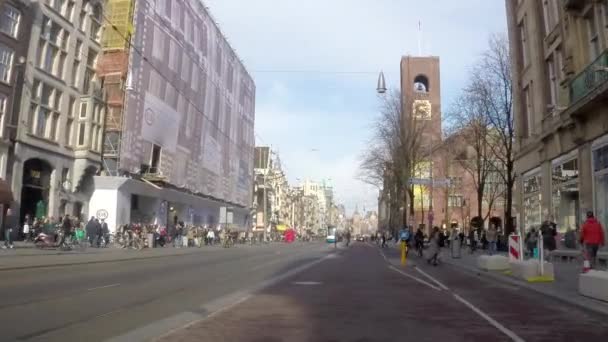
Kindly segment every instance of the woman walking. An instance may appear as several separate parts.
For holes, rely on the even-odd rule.
[[[426,260],[429,264],[431,263],[435,266],[439,265],[438,264],[439,255],[440,251],[440,232],[439,227],[435,226],[431,234],[429,241],[429,253],[430,257]]]

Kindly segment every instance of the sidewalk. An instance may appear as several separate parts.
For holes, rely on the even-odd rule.
[[[578,277],[581,271],[582,265],[576,262],[567,263],[558,261],[554,263],[555,281],[543,283],[531,283],[510,276],[500,272],[485,271],[477,268],[477,257],[484,254],[485,251],[479,251],[474,254],[470,254],[468,250],[462,250],[461,258],[457,259],[452,258],[449,249],[446,248],[442,250],[442,256],[441,260],[445,263],[476,275],[489,277],[500,282],[504,282],[530,290],[556,299],[569,304],[588,310],[603,314],[608,316],[608,303],[582,296],[578,292]],[[506,256],[506,253],[498,253],[501,254]]]

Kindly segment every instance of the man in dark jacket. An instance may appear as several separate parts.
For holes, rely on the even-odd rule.
[[[104,246],[108,246],[107,245],[109,241],[109,234],[110,234],[108,225],[103,218],[101,221],[101,230],[102,236],[105,242]]]
[[[103,238],[103,232],[101,222],[100,224],[99,219],[96,218],[95,220],[95,224],[96,238],[97,239],[96,244],[99,249],[101,242]]]
[[[93,247],[93,245],[97,235],[97,227],[94,216],[91,216],[90,220],[87,223],[85,227],[87,238],[91,247]]]
[[[592,266],[593,267],[595,263],[599,247],[604,245],[605,241],[604,233],[602,225],[596,220],[592,211],[587,211],[587,219],[583,225],[581,233],[581,243],[583,243],[585,247]]]
[[[12,241],[13,237],[13,231],[17,231],[18,219],[11,208],[7,209],[4,225],[4,235],[5,239],[4,244],[1,248],[14,248]]]
[[[552,251],[556,249],[556,241],[555,236],[557,235],[556,224],[552,221],[551,217],[547,217],[545,221],[541,224],[541,232],[543,239],[543,243],[544,249],[549,250],[547,251]]]

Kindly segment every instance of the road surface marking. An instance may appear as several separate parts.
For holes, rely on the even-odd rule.
[[[313,281],[295,281],[297,282],[292,282],[293,285],[302,285],[306,286],[306,285],[310,286],[315,285],[321,285],[322,283],[323,282]]]
[[[120,286],[120,283],[116,283],[116,284],[105,285],[103,286],[95,287],[87,289],[87,291],[91,291],[101,289],[113,287]]]
[[[505,327],[475,306],[455,293],[453,293],[454,298],[462,303],[468,307],[473,311],[490,323],[492,325],[514,341],[519,342],[524,342],[524,340],[518,336],[512,331]]]
[[[386,256],[382,250],[379,250],[380,253],[384,259],[384,260],[388,262],[388,260]]]
[[[428,286],[438,291],[441,291],[441,289],[429,283],[424,280],[406,273],[402,271],[391,265],[389,268],[400,274],[410,278],[418,282]]]
[[[442,283],[438,280],[427,273],[421,270],[421,269],[417,267],[414,269],[420,273],[425,276],[436,284],[441,288],[444,290],[448,291],[449,290],[447,286]]]

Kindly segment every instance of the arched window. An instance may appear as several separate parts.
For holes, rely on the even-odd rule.
[[[424,93],[428,92],[430,90],[428,78],[424,75],[417,75],[414,80],[414,91]]]

